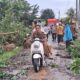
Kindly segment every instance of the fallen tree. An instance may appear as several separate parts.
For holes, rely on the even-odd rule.
[[[18,31],[14,31],[16,32],[11,32],[3,33],[5,32],[0,32],[0,36],[7,35],[14,34],[18,34],[20,32]]]

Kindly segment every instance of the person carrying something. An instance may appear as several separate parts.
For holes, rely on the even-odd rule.
[[[52,55],[51,49],[51,46],[48,45],[47,38],[45,34],[43,34],[45,33],[41,31],[41,26],[40,25],[36,25],[35,32],[33,32],[32,37],[32,39],[38,38],[41,39],[42,43],[43,43],[44,51],[44,55],[50,59],[54,59],[50,56]]]

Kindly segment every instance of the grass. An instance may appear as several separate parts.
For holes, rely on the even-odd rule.
[[[50,68],[57,68],[59,66],[56,64],[52,64],[48,65],[52,67]]]
[[[8,76],[5,72],[0,72],[0,78],[2,79]]]
[[[3,54],[0,54],[0,63],[4,63],[10,59],[12,57],[18,54],[19,54],[19,53],[21,49],[21,47],[17,47],[11,51],[4,52]]]

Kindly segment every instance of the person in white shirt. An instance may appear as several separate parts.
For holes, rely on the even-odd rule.
[[[48,40],[48,38],[49,28],[46,24],[43,28],[44,28],[44,32],[46,35]]]
[[[56,24],[53,24],[55,25],[51,25],[53,26],[52,29],[52,37],[53,41],[56,41]]]

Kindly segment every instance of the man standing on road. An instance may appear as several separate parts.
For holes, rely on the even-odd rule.
[[[48,27],[46,23],[44,27],[43,26],[44,32],[46,35],[48,40],[48,38],[49,28]]]
[[[67,49],[70,45],[71,40],[72,42],[72,34],[70,26],[71,27],[69,24],[66,24],[64,30],[64,40],[66,43],[66,47]]]
[[[52,28],[52,37],[53,41],[56,41],[56,25],[54,24]]]
[[[57,25],[56,32],[57,30],[57,35],[58,45],[60,42],[64,42],[63,41],[64,29],[64,28],[60,22],[58,27]]]

